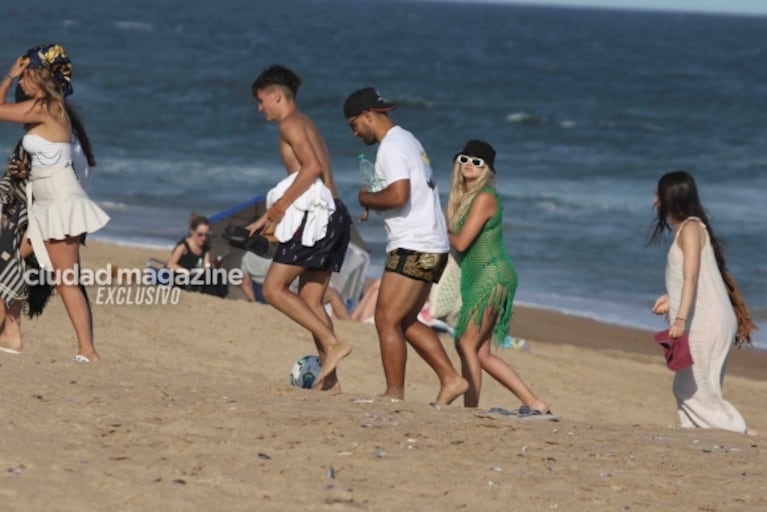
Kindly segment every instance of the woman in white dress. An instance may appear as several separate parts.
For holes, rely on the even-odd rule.
[[[749,344],[755,326],[734,280],[726,268],[721,243],[715,236],[699,197],[693,176],[684,171],[675,171],[661,176],[654,201],[657,213],[650,241],[658,241],[665,231],[673,231],[674,237],[667,256],[666,283],[667,293],[658,298],[653,307],[653,313],[667,316],[670,324],[669,336],[676,339],[687,331],[693,366],[677,372],[673,384],[681,426],[687,428],[715,428],[754,434],[736,408],[722,397],[722,384],[726,362],[731,344]]]
[[[27,187],[29,226],[25,245],[30,243],[41,268],[52,272],[56,291],[62,298],[78,339],[78,352],[73,359],[78,362],[96,362],[100,358],[94,346],[91,315],[85,295],[73,277],[78,276],[80,238],[83,233],[92,233],[105,225],[110,218],[96,204],[89,200],[77,180],[73,167],[73,139],[72,124],[66,110],[65,97],[72,93],[71,77],[72,66],[62,47],[50,44],[31,49],[15,61],[0,83],[0,121],[23,123],[26,133],[23,139],[24,150],[31,156],[32,166]],[[17,103],[7,103],[6,99],[11,86],[17,78],[25,94],[33,99]]]

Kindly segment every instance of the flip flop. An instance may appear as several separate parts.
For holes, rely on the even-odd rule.
[[[21,354],[21,352],[16,350],[4,347],[0,347],[0,351],[10,354],[17,355]]]
[[[72,361],[79,363],[90,363],[90,359],[86,357],[79,354],[73,356]]]
[[[559,421],[559,417],[554,415],[551,411],[543,412],[529,407],[524,405],[518,409],[517,414],[517,418],[521,421]]]
[[[249,232],[245,227],[229,225],[225,228],[221,236],[231,245],[238,248],[245,249],[245,245],[249,237]]]
[[[257,255],[265,258],[269,258],[273,257],[274,249],[268,238],[258,233],[250,236],[248,229],[240,226],[229,225],[225,229],[221,236],[233,247],[246,250],[252,252]]]
[[[504,416],[517,416],[519,411],[515,410],[509,410],[499,407],[492,407],[492,408],[488,410],[488,414],[498,414]]]

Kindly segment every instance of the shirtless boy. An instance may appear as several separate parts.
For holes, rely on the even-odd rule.
[[[314,384],[314,389],[340,391],[335,369],[339,362],[351,352],[351,346],[336,337],[332,322],[325,309],[322,301],[332,273],[340,271],[350,238],[351,220],[348,210],[338,197],[333,178],[328,149],[317,127],[312,120],[298,109],[295,96],[302,81],[294,72],[280,65],[275,64],[266,68],[253,83],[252,92],[258,103],[258,109],[268,121],[278,123],[280,136],[279,150],[288,175],[296,174],[295,178],[264,215],[248,226],[251,234],[260,231],[268,232],[287,215],[303,214],[303,219],[298,229],[290,240],[280,242],[266,276],[263,287],[263,296],[268,303],[311,332],[319,353],[322,369]],[[335,207],[329,218],[326,233],[311,246],[304,245],[302,238],[308,214],[293,208],[295,202],[314,185],[319,178],[329,190]],[[289,284],[299,277],[299,290],[297,294],[289,290]]]

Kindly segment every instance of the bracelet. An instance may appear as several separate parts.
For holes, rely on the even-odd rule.
[[[279,222],[284,216],[284,212],[281,212],[273,206],[268,212],[267,210],[267,219],[271,222]],[[271,211],[274,210],[274,212]],[[276,215],[273,214],[276,213]]]
[[[9,74],[6,74],[3,79],[8,79],[12,81],[13,81],[17,78],[15,77],[13,77]]]
[[[680,320],[686,323],[687,320],[684,318],[678,317],[677,316],[675,320]]]

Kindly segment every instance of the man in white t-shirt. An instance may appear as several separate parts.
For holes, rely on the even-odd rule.
[[[445,222],[434,177],[427,154],[418,140],[408,131],[393,123],[388,114],[397,104],[385,101],[375,88],[369,87],[354,91],[344,103],[344,114],[353,133],[368,145],[379,144],[375,166],[376,177],[384,189],[371,193],[364,188],[358,193],[361,206],[383,213],[387,236],[387,257],[376,304],[375,321],[378,333],[387,388],[383,396],[395,400],[404,399],[404,377],[408,341],[440,377],[440,390],[435,402],[439,405],[449,404],[468,389],[468,384],[455,369],[435,332],[417,320],[417,316],[428,296],[432,283],[438,282],[447,261],[449,246]]]

